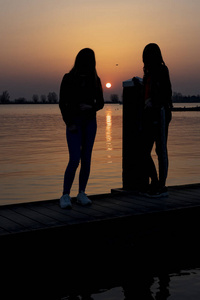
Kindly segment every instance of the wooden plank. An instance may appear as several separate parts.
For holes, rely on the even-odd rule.
[[[8,231],[10,233],[14,233],[21,232],[25,230],[25,227],[5,217],[1,216],[0,217],[0,227],[4,229],[4,231]]]
[[[128,201],[126,202],[132,203],[138,207],[138,208],[140,207],[145,211],[153,210],[157,210],[158,208],[162,210],[164,209],[164,204],[162,203],[155,203],[153,199],[152,198],[142,197],[141,196],[128,194],[128,195],[121,196],[121,199],[124,201]]]
[[[111,198],[110,197],[109,205],[111,205],[123,211],[122,207],[124,207],[130,210],[131,208],[131,213],[139,214],[137,212],[144,213],[156,211],[161,211],[166,209],[166,207],[165,203],[158,201],[160,200],[155,199],[145,198],[139,195],[134,195],[127,193],[122,193],[118,194],[115,194],[115,196]],[[101,200],[100,204],[104,203]]]
[[[134,201],[132,202],[140,206],[141,205],[146,206],[144,207],[150,206],[155,207],[155,205],[157,205],[161,208],[160,209],[166,208],[167,209],[173,208],[177,208],[181,206],[186,206],[190,204],[192,202],[190,201],[189,201],[187,196],[183,191],[183,194],[180,193],[180,191],[176,193],[174,192],[177,192],[173,190],[173,192],[169,191],[169,197],[162,197],[156,198],[144,196],[143,197],[136,194],[132,194],[125,193],[124,200],[125,201]]]
[[[93,202],[92,206],[87,207],[83,207],[74,203],[73,206],[72,210],[62,209],[57,205],[55,205],[51,204],[50,208],[63,214],[67,216],[72,213],[74,218],[74,220],[70,221],[68,225],[82,223],[85,219],[85,213],[88,214],[88,211],[90,211],[89,215],[91,215],[93,211],[96,212],[92,215],[95,216],[95,221],[96,219],[100,220],[115,216],[114,215],[112,210],[112,214],[108,213],[107,214],[108,210],[103,208],[102,209],[96,206],[95,205],[94,196],[93,198]],[[99,199],[99,195],[97,195],[97,199]],[[96,213],[97,211],[98,215]]]
[[[9,233],[7,230],[6,230],[0,227],[0,236],[3,235],[1,236],[6,235]]]
[[[171,189],[178,190],[186,190],[191,188],[192,189],[200,189],[200,183],[193,183],[191,184],[178,185],[168,187]]]
[[[74,205],[73,208],[75,211],[80,212],[83,210],[85,214],[86,213],[89,217],[93,216],[96,219],[107,217],[108,215],[112,216],[112,214],[109,214],[105,209],[101,207],[96,205],[96,202],[95,204],[93,200],[93,204],[92,202],[91,208],[82,207],[78,205]]]
[[[172,196],[170,192],[168,197],[161,197],[157,198],[149,197],[147,196],[142,198],[142,202],[150,204],[151,203],[155,205],[156,204],[160,206],[165,206],[169,208],[176,207],[174,206],[178,206],[180,205],[180,201],[177,199],[173,198],[173,202],[172,200]]]
[[[91,217],[93,218],[98,215],[92,212],[95,210],[88,207],[81,207],[75,203],[71,205],[74,207],[71,209],[61,209],[58,205],[54,204],[50,204],[52,205],[48,206],[49,207],[43,206],[51,210],[63,215],[63,216],[68,218],[70,217],[72,221],[72,219],[83,220],[87,217]]]
[[[131,210],[133,214],[134,213],[143,212],[148,212],[146,211],[152,208],[151,206],[148,207],[143,204],[141,205],[136,204],[136,202],[134,202],[132,198],[130,201],[130,198],[122,196],[120,196],[116,195],[115,197],[111,199],[110,204],[111,204],[115,207],[119,207],[117,208],[121,210],[121,209],[125,208],[125,212],[127,210]]]
[[[36,229],[41,227],[41,224],[35,220],[29,218],[20,213],[17,213],[17,212],[7,208],[3,210],[0,210],[0,215],[7,218],[8,219],[14,222],[19,224],[23,227],[31,229]]]
[[[101,198],[95,201],[93,201],[93,205],[94,209],[99,210],[103,212],[108,215],[113,216],[115,216],[114,217],[118,215],[118,216],[123,215],[123,212],[116,207],[112,205],[111,201],[112,197],[110,197],[106,196],[105,198]]]
[[[116,197],[112,199],[113,206],[114,205],[116,205],[120,206],[125,207],[132,210],[134,212],[146,212],[147,210],[147,208],[143,206],[135,204],[133,201],[128,202],[126,198],[119,197],[121,198]]]
[[[172,190],[174,191],[170,192],[172,200],[173,199],[177,199],[178,202],[179,200],[180,206],[184,206],[187,205],[185,206],[192,204],[200,204],[200,202],[198,198],[198,196],[194,195],[192,192],[188,193],[186,191],[178,190]]]
[[[101,203],[103,202],[98,203],[98,205],[106,208],[107,209],[112,209],[114,213],[113,217],[124,217],[132,215],[132,216],[140,214],[142,214],[146,213],[151,210],[152,212],[152,209],[149,209],[149,210],[146,208],[142,210],[143,209],[136,209],[134,205],[132,208],[131,208],[125,205],[118,203],[117,204],[113,201],[110,203]]]
[[[185,190],[181,190],[181,193],[184,193],[186,197],[187,196],[194,198],[198,201],[200,202],[200,191],[195,189],[189,189]]]
[[[31,209],[32,205],[26,204],[21,207],[22,206],[18,206],[14,209],[19,213],[20,213],[33,220],[37,220],[37,222],[41,224],[41,227],[52,226],[54,226],[59,223],[57,222],[53,219],[49,217],[35,211]]]
[[[104,199],[100,201],[98,201],[97,200],[96,205],[113,211],[113,213],[117,216],[124,215],[122,214],[126,213],[130,211],[130,209],[126,207],[120,207],[116,205],[113,205],[113,204],[111,201],[113,200],[109,201],[111,199]]]

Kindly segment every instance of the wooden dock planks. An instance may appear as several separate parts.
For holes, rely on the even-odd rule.
[[[151,198],[128,191],[124,191],[120,189],[112,191],[110,194],[94,195],[90,197],[94,203],[89,207],[82,207],[76,204],[74,198],[72,211],[59,208],[59,200],[54,200],[28,203],[3,206],[0,207],[0,236],[6,236],[10,234],[27,233],[44,229],[66,228],[73,227],[73,225],[80,226],[85,223],[90,224],[107,220],[115,220],[122,218],[133,217],[140,215],[144,217],[151,213],[160,213],[192,208],[200,208],[200,184],[190,184],[192,185],[175,186],[169,187],[169,197],[159,198]]]

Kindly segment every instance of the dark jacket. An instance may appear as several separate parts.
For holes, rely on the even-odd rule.
[[[170,122],[171,118],[172,100],[172,90],[169,73],[168,69],[166,65],[162,65],[158,68],[152,73],[145,76],[143,82],[145,91],[149,90],[147,94],[149,94],[149,98],[151,99],[152,107],[150,108],[145,109],[144,115],[148,122],[148,120],[153,120],[153,121],[158,119],[160,115],[160,110],[163,106],[165,109],[167,122]]]
[[[150,95],[153,107],[154,108],[160,108],[163,106],[166,108],[172,108],[172,89],[168,69],[166,65],[162,65],[153,73],[149,74],[150,78]],[[147,79],[148,78],[144,77],[144,86],[146,83]]]
[[[59,105],[64,122],[68,125],[72,125],[76,117],[84,114],[86,118],[92,118],[96,116],[96,112],[104,107],[104,103],[103,92],[101,82],[99,77],[97,75],[97,79],[95,81],[87,76],[74,76],[71,72],[64,75],[61,83],[60,90]],[[87,104],[92,106],[92,109],[86,112],[81,112],[80,107],[81,103]]]

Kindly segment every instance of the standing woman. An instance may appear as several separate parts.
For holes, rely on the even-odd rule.
[[[148,174],[151,179],[150,189],[148,191],[148,195],[153,197],[166,196],[168,195],[166,186],[166,182],[168,171],[168,155],[167,148],[168,128],[172,116],[171,112],[172,106],[172,91],[168,68],[165,64],[162,57],[161,51],[158,45],[154,43],[150,43],[145,47],[143,52],[144,74],[143,80],[144,86],[144,138],[145,160],[145,164],[148,171]],[[156,152],[158,159],[159,177],[157,174],[156,168],[152,158],[151,153],[155,141]]]
[[[81,165],[79,177],[79,192],[77,196],[77,202],[82,205],[88,205],[92,203],[85,193],[86,186],[89,178],[91,161],[92,151],[97,129],[96,112],[104,107],[104,103],[103,92],[101,82],[96,71],[96,64],[94,51],[88,48],[84,48],[77,54],[74,66],[70,72],[64,75],[61,83],[60,92],[59,105],[63,119],[66,125],[66,134],[69,153],[69,160],[64,177],[63,194],[60,200],[60,208],[72,208],[70,192],[75,176],[76,171],[80,161],[81,161]]]

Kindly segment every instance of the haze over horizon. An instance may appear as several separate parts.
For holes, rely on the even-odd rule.
[[[0,66],[0,95],[5,89],[9,92],[11,99],[22,97],[31,99],[33,94],[46,94],[53,91],[59,93],[60,82],[64,74],[72,68],[75,57],[80,50],[85,47],[91,48],[95,51],[97,64],[97,71],[101,79],[106,99],[112,94],[118,94],[121,98],[122,90],[122,82],[134,76],[143,76],[142,52],[146,44],[154,42],[160,46],[164,60],[169,69],[172,83],[173,92],[179,92],[185,95],[200,95],[200,60],[199,56],[200,44],[199,34],[200,22],[199,16],[200,0],[180,0],[176,1],[170,0],[166,1],[160,0],[141,1],[126,0],[122,1],[116,0],[104,0],[100,1],[90,0],[36,0],[32,1],[24,0],[0,0],[1,9],[0,14],[0,41],[1,45]],[[113,86],[109,89],[104,86],[109,81]]]

